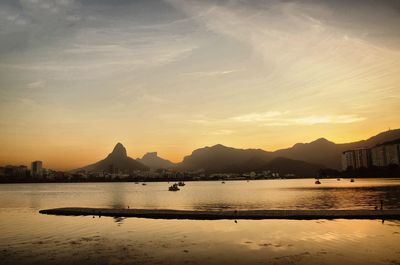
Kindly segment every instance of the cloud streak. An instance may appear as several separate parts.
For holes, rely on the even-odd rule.
[[[368,118],[352,114],[342,115],[295,115],[287,111],[286,112],[274,111],[267,111],[269,112],[252,113],[221,119],[216,119],[203,117],[196,119],[191,119],[190,122],[206,125],[227,124],[234,126],[240,124],[247,124],[253,126],[297,126],[295,125],[307,126],[325,124],[350,124],[364,121]]]

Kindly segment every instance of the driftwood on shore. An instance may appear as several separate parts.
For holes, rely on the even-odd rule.
[[[232,219],[287,219],[300,220],[323,219],[386,219],[400,220],[400,210],[313,210],[242,210],[204,211],[177,210],[159,209],[122,209],[100,208],[85,208],[75,207],[73,208],[61,208],[42,210],[38,211],[43,214],[56,215],[81,216],[98,216],[121,217],[135,217],[142,218],[165,219],[180,219],[203,220]]]

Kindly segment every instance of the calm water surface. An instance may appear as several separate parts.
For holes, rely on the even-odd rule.
[[[373,220],[316,220],[312,221],[280,220],[241,220],[235,223],[231,220],[205,221],[140,219],[136,218],[74,217],[40,215],[37,211],[46,208],[70,206],[151,208],[208,210],[237,209],[371,209],[383,199],[387,208],[400,208],[400,179],[379,179],[357,180],[353,184],[346,180],[322,180],[322,185],[315,185],[312,179],[300,180],[234,181],[223,184],[219,182],[190,182],[178,192],[167,192],[168,183],[149,183],[145,186],[132,183],[31,184],[20,184],[0,185],[0,264],[7,264],[229,264],[400,264],[400,222]]]

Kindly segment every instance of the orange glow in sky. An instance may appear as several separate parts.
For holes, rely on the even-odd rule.
[[[19,6],[8,2],[0,4],[0,164],[29,164],[34,160],[43,160],[45,168],[72,169],[100,160],[109,153],[117,142],[123,143],[131,157],[140,157],[146,152],[157,151],[161,157],[179,162],[194,149],[219,143],[240,148],[259,148],[270,150],[289,147],[298,142],[309,142],[321,137],[340,143],[365,139],[388,129],[400,127],[400,17],[397,9],[387,1],[378,6],[369,2],[360,7],[350,1],[317,1],[295,2],[266,1],[262,3],[245,4],[241,1],[230,2],[169,0],[157,2],[137,1],[119,1],[114,5],[66,1],[50,1],[45,5],[39,1],[22,1]]]

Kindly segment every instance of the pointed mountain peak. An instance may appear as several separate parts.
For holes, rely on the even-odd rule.
[[[324,144],[329,143],[329,144],[334,143],[330,141],[325,138],[320,138],[310,143],[320,144]]]
[[[223,148],[227,148],[227,147],[221,144],[217,144],[213,146],[210,147],[213,148],[219,148],[219,149]]]
[[[126,149],[121,143],[117,143],[112,152],[110,155],[122,157],[127,157],[127,153]]]

